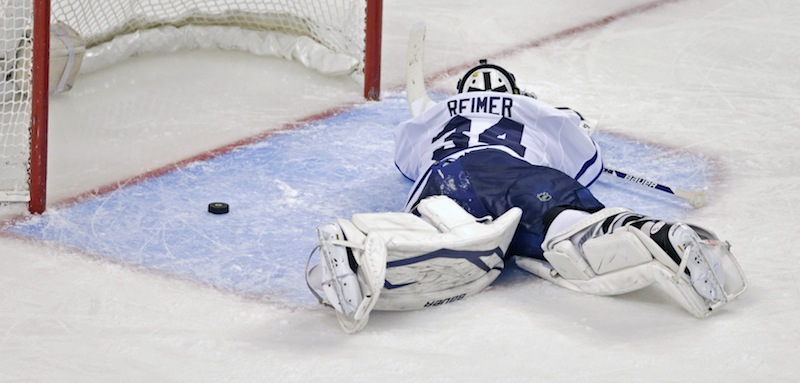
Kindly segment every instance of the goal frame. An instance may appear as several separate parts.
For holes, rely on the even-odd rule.
[[[48,134],[50,37],[51,7],[50,0],[34,0],[32,34],[33,40],[31,74],[31,110],[30,135],[29,195],[28,211],[33,214],[42,214],[46,208]],[[366,0],[366,19],[364,65],[364,84],[363,95],[366,100],[380,100],[381,53],[383,0]]]
[[[46,203],[48,135],[49,75],[50,25],[50,0],[35,0],[33,8],[33,24],[32,33],[35,43],[32,48],[31,85],[30,149],[29,188],[30,198],[28,204],[28,212],[38,214],[45,212]]]

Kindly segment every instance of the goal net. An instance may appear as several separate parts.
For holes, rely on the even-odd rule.
[[[185,49],[210,48],[243,51],[258,55],[276,56],[299,62],[324,74],[350,76],[364,86],[364,97],[374,99],[379,97],[380,61],[381,0],[20,0],[0,0],[0,19],[0,166],[0,214],[6,207],[27,203],[30,212],[43,212],[46,172],[46,134],[48,94],[65,90],[66,73],[72,65],[86,73],[103,68],[136,55]],[[54,72],[53,41],[67,52],[63,61]],[[63,39],[63,27],[71,28],[79,37],[79,44]],[[49,78],[49,85],[42,78]]]

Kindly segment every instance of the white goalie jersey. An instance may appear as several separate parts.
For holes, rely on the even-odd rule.
[[[504,151],[533,165],[549,167],[560,171],[575,179],[583,185],[588,186],[598,178],[603,168],[600,150],[589,134],[588,128],[577,114],[569,110],[557,109],[529,96],[490,92],[468,92],[455,95],[431,106],[424,112],[411,119],[400,124],[395,130],[395,162],[399,170],[409,179],[418,180],[436,162],[457,156],[469,151],[491,148]]]

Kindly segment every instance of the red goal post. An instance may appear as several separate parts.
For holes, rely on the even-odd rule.
[[[85,48],[86,60],[76,62],[82,73],[105,67],[137,54],[176,49],[175,41],[181,42],[177,49],[214,48],[248,51],[255,54],[279,56],[298,61],[325,74],[351,76],[355,81],[363,82],[363,95],[368,101],[380,98],[382,10],[382,0],[131,0],[125,2],[104,0],[0,0],[6,3],[0,16],[0,45],[7,48],[0,52],[0,191],[0,217],[16,205],[27,203],[27,211],[40,214],[46,208],[48,102],[50,94],[64,90],[64,64],[53,64],[53,38],[52,26],[60,21],[76,32],[81,41],[81,59]],[[73,49],[68,42],[69,66],[73,64]]]

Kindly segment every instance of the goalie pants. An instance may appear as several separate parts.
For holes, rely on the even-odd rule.
[[[507,253],[508,256],[517,255],[544,259],[541,247],[546,229],[545,218],[552,209],[560,210],[566,207],[593,212],[605,208],[586,187],[564,173],[552,168],[533,165],[499,150],[485,149],[472,151],[454,159],[449,159],[432,166],[427,180],[422,184],[420,192],[414,194],[418,199],[408,206],[413,206],[426,197],[434,195],[445,195],[454,200],[468,212],[477,218],[489,216],[495,219],[513,207],[519,207],[523,211],[520,223]]]

